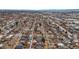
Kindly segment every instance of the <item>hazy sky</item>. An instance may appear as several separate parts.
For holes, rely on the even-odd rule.
[[[33,9],[31,10],[35,9],[33,10],[46,9],[79,9],[79,1],[77,0],[0,0],[0,9]]]

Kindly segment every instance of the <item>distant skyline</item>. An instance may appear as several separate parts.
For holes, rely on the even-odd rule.
[[[79,9],[79,0],[0,0],[0,9],[8,9],[12,10],[10,9],[23,10],[40,10],[53,9]]]

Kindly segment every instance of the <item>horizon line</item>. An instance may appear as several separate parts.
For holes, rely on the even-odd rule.
[[[37,11],[42,10],[79,10],[79,9],[0,9],[1,10],[22,10],[26,11],[29,10],[29,11],[33,10]]]

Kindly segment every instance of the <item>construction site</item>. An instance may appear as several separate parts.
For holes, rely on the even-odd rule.
[[[40,12],[10,12],[12,11],[5,12],[1,11],[3,12],[0,12],[0,49],[78,49],[79,47],[79,12],[73,12],[75,13],[71,12],[42,12],[44,11]]]

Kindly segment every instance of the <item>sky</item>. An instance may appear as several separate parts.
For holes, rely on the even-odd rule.
[[[31,10],[35,10],[48,9],[79,9],[79,0],[0,0],[0,9],[18,9]]]

